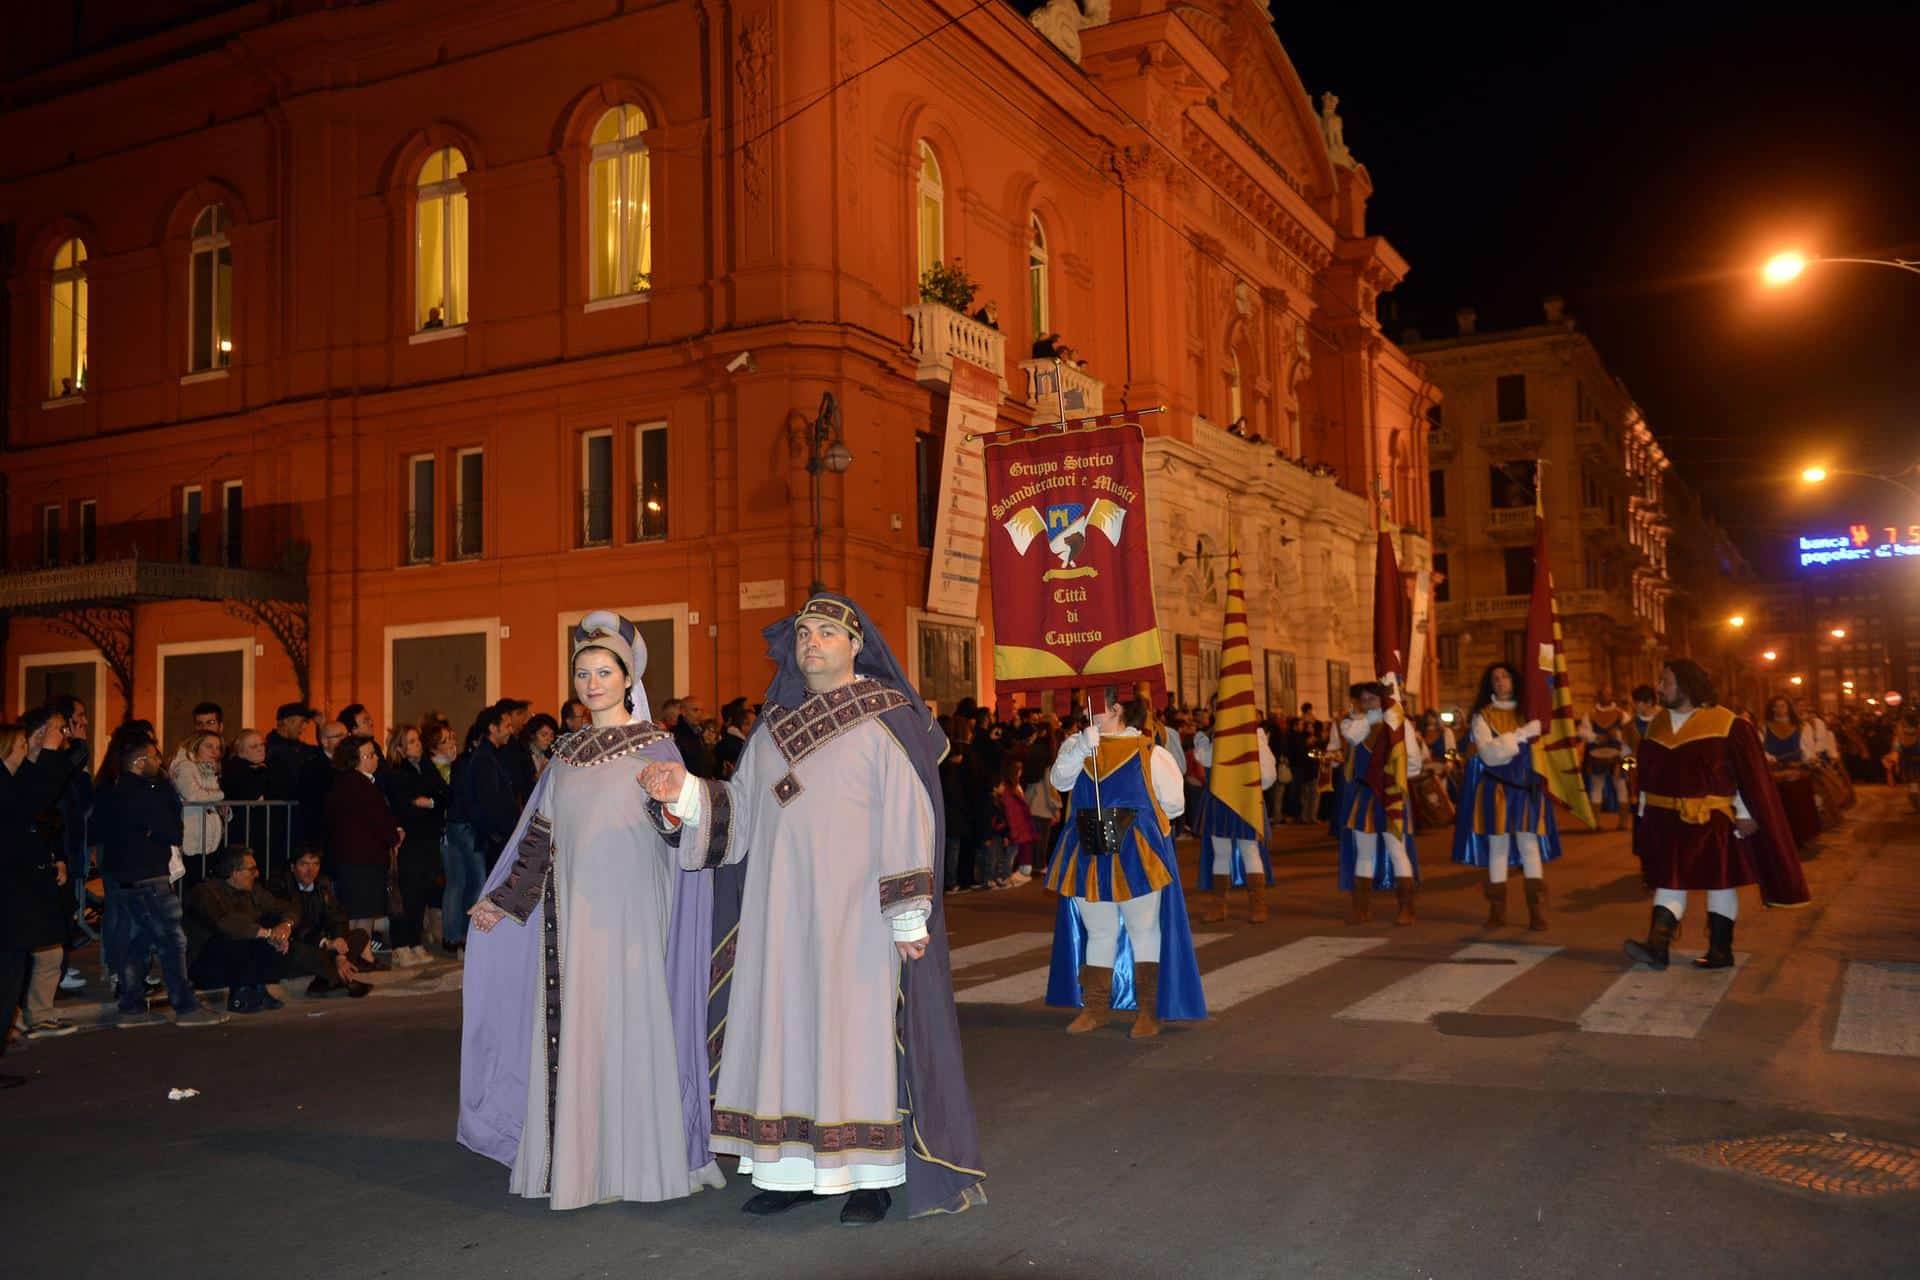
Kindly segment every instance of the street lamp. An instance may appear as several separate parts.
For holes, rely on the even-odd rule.
[[[1847,632],[1845,628],[1841,627],[1831,628],[1829,633],[1831,637],[1838,640],[1846,638]]]
[[[1764,264],[1761,271],[1763,281],[1770,287],[1783,287],[1797,281],[1809,266],[1817,264],[1838,263],[1885,266],[1920,275],[1920,260],[1866,258],[1858,257],[1809,257],[1796,251],[1785,251],[1775,255]]]
[[[1774,662],[1777,658],[1777,651],[1770,649],[1763,651],[1761,656],[1764,661],[1769,662]]]
[[[1744,628],[1747,619],[1742,614],[1734,614],[1727,619],[1728,625],[1736,629]]]
[[[1803,676],[1795,675],[1790,678],[1789,683],[1796,687],[1802,686],[1804,682]]]
[[[1900,490],[1910,498],[1920,501],[1920,492],[1896,477],[1912,474],[1920,470],[1920,463],[1891,476],[1845,469],[1832,469],[1819,465],[1805,467],[1800,474],[1801,481],[1809,485],[1817,485],[1834,476],[1843,476],[1867,479],[1890,485]]]
[[[843,442],[841,419],[835,396],[824,391],[816,417],[809,428],[809,455],[806,468],[810,478],[810,491],[813,519],[813,579],[810,592],[824,591],[823,566],[824,518],[822,504],[821,478],[824,471],[843,475],[850,467],[854,458]]]

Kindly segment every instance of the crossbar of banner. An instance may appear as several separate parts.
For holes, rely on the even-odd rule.
[[[1064,419],[1060,422],[988,433],[967,433],[965,439],[970,443],[977,440],[990,439],[1005,441],[1023,440],[1054,433],[1095,429],[1146,416],[1166,412],[1168,408],[1164,405],[1134,410],[1127,410],[1074,419]]]

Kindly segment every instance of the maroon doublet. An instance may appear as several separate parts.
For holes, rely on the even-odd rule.
[[[1667,710],[1659,711],[1639,747],[1638,784],[1646,808],[1634,827],[1634,851],[1641,861],[1645,883],[1651,889],[1708,890],[1758,884],[1767,906],[1801,906],[1810,900],[1791,831],[1756,730],[1724,708],[1718,706],[1697,708],[1676,733]],[[1733,798],[1737,792],[1759,829],[1749,838],[1735,836]]]

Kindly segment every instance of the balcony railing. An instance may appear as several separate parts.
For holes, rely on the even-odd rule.
[[[1429,434],[1429,456],[1432,461],[1450,460],[1457,455],[1459,444],[1458,433],[1453,427],[1439,426],[1432,429]]]
[[[1557,592],[1557,601],[1561,615],[1590,614],[1610,615],[1621,609],[1624,602],[1616,591],[1604,588],[1590,588]]]
[[[1513,507],[1509,508],[1491,508],[1488,513],[1487,528],[1489,535],[1494,539],[1506,542],[1523,541],[1532,537],[1535,513],[1533,507]]]
[[[290,503],[246,507],[243,521],[229,540],[218,520],[201,519],[195,528],[177,515],[93,526],[90,538],[73,547],[47,548],[38,529],[8,540],[6,564],[36,567],[0,574],[0,608],[48,607],[90,598],[196,598],[217,599],[304,598],[306,543],[298,510]],[[60,553],[51,563],[45,554],[49,549]]]
[[[1523,616],[1527,613],[1531,600],[1530,594],[1517,594],[1477,598],[1469,602],[1466,615],[1471,620],[1481,620]]]
[[[1493,456],[1512,458],[1537,456],[1543,444],[1544,433],[1541,424],[1535,421],[1524,421],[1484,423],[1479,427],[1479,440],[1482,448]]]
[[[1576,446],[1582,455],[1590,459],[1623,466],[1618,439],[1606,424],[1593,418],[1575,422],[1574,433]]]
[[[1031,421],[1033,425],[1041,425],[1067,418],[1104,414],[1104,382],[1075,365],[1064,361],[1058,364],[1058,388],[1055,384],[1056,364],[1052,359],[1035,359],[1020,363],[1026,385],[1026,398],[1033,407]]]
[[[951,384],[953,360],[960,358],[985,368],[996,378],[1002,399],[1008,394],[1005,373],[1005,334],[938,303],[923,301],[907,307],[904,313],[912,322],[910,351],[917,364],[915,379],[923,385],[945,387]]]
[[[664,485],[655,482],[634,485],[634,504],[633,539],[637,541],[660,540],[667,537],[667,498]]]

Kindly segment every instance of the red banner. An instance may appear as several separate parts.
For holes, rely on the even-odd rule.
[[[1163,688],[1164,669],[1152,589],[1141,428],[1135,420],[1066,431],[1009,432],[987,438],[984,449],[997,688],[1000,694],[1145,683]]]

